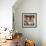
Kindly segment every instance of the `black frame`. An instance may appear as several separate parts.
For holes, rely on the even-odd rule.
[[[22,27],[25,28],[36,28],[37,26],[37,13],[22,13]],[[26,25],[25,27],[24,22],[24,16],[31,16],[29,17],[34,16],[35,20],[34,18],[35,21],[35,24],[33,25]]]

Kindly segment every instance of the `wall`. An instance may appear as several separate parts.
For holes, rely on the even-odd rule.
[[[13,14],[12,14],[12,6],[14,5],[15,2],[16,2],[16,0],[0,0],[0,32],[1,34],[0,34],[0,38],[5,38],[5,36],[10,35],[10,34],[8,30],[7,32],[3,31],[4,29],[3,29],[5,26],[7,28],[10,30],[12,29],[12,22],[14,22],[12,21],[12,16]],[[1,29],[1,27],[4,27]],[[1,32],[2,32],[2,33]]]
[[[18,32],[22,32],[23,34],[23,36],[26,40],[26,38],[29,39],[34,40],[36,44],[36,46],[41,46],[41,32],[40,34],[41,30],[40,27],[41,27],[40,23],[41,19],[40,21],[41,13],[40,15],[41,11],[41,1],[39,0],[23,0],[22,2],[18,4],[19,3],[15,3],[15,5],[13,7],[14,18],[15,22],[14,21],[15,27],[15,32],[17,29]],[[37,28],[22,28],[22,13],[37,13]],[[22,0],[18,1],[19,2]],[[16,5],[17,5],[17,6],[16,7]]]
[[[0,0],[0,27],[6,27],[10,29],[12,29],[12,8],[13,4],[17,1],[15,0]]]
[[[42,0],[41,3],[41,34],[42,46],[46,46],[46,0]]]

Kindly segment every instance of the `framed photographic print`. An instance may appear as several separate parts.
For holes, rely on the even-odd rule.
[[[22,27],[29,27],[33,28],[34,26],[34,28],[37,27],[37,13],[22,13]]]

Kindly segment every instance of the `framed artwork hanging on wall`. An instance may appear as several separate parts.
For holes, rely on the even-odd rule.
[[[37,13],[22,13],[22,27],[32,28],[36,28],[37,26]]]

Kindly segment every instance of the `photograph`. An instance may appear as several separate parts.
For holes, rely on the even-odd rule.
[[[37,23],[37,13],[23,13],[22,16],[22,26],[25,27],[36,27]]]

